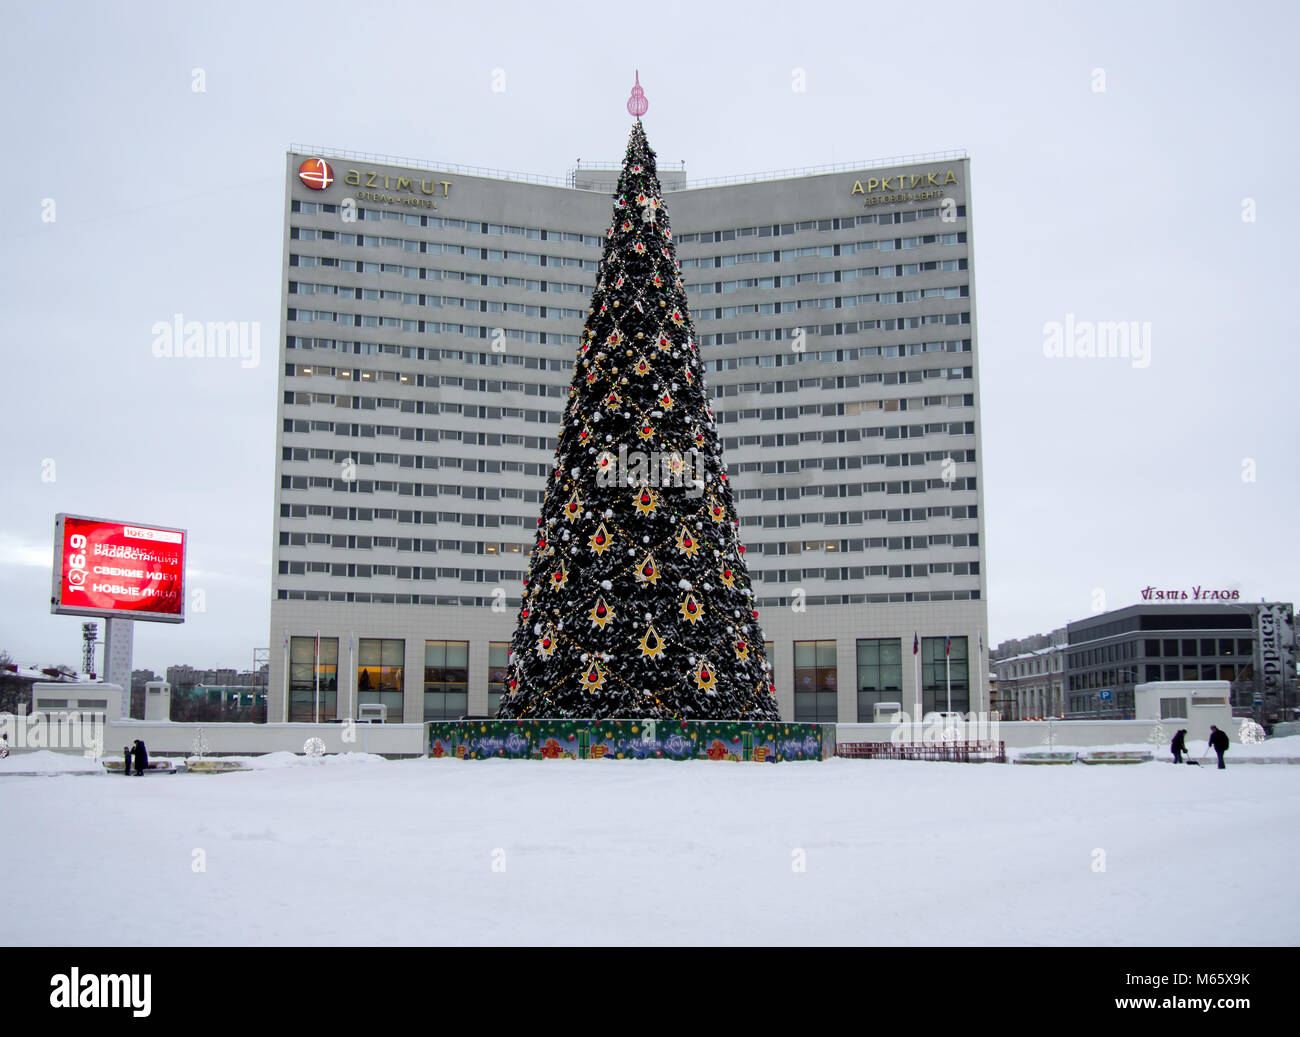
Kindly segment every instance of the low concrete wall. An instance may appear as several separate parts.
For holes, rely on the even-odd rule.
[[[1079,746],[1100,746],[1139,743],[1148,743],[1157,722],[1148,720],[1118,720],[1114,721],[1005,721],[996,723],[957,725],[958,732],[972,740],[1002,740],[1007,749],[1040,748],[1049,744]],[[867,724],[837,724],[837,743],[890,741],[896,725],[871,723]],[[920,738],[935,738],[934,729],[921,725]],[[1159,739],[1160,745],[1167,745],[1175,730],[1166,723],[1167,736]],[[911,740],[911,735],[906,732],[901,740]]]
[[[358,724],[351,726],[353,741],[343,741],[350,728],[342,724],[277,723],[271,724],[231,723],[180,723],[165,721],[128,720],[108,723],[105,730],[104,751],[106,755],[120,754],[121,748],[140,738],[151,755],[193,755],[196,733],[201,727],[208,755],[257,755],[279,751],[302,753],[308,738],[317,737],[324,741],[327,753],[364,752],[388,756],[421,756],[426,753],[425,736],[426,726],[422,724]]]

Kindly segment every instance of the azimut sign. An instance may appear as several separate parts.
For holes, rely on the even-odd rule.
[[[341,176],[342,183],[353,189],[349,196],[355,201],[431,209],[437,209],[435,198],[448,198],[452,182],[425,175],[405,175],[349,167]],[[324,191],[339,179],[330,163],[319,156],[303,160],[298,169],[298,177],[305,186],[314,191]]]
[[[323,158],[308,158],[301,163],[298,170],[299,179],[309,188],[313,190],[325,190],[334,182],[334,176],[332,168]]]
[[[363,171],[355,169],[348,169],[343,180],[348,185],[369,188],[381,188],[400,193],[416,193],[427,196],[447,197],[452,182],[423,177],[395,176],[374,171]]]

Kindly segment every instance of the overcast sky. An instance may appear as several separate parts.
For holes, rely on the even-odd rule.
[[[991,639],[995,643],[1137,601],[1144,586],[1238,588],[1243,599],[1297,600],[1295,387],[1300,324],[1297,203],[1300,6],[1292,2],[1031,5],[815,3],[262,3],[6,3],[0,16],[0,82],[5,96],[0,183],[4,414],[0,522],[0,645],[23,663],[79,662],[80,619],[48,614],[53,516],[59,510],[188,528],[191,583],[207,600],[182,626],[138,624],[134,665],[249,666],[253,649],[268,642],[285,149],[299,143],[562,176],[575,160],[619,161],[627,135],[626,100],[636,68],[651,104],[645,127],[663,165],[685,160],[689,176],[703,178],[962,148],[970,154]],[[261,322],[262,361],[154,358],[151,327],[180,313],[188,320]],[[1069,320],[1149,322],[1148,358],[1047,357],[1045,325]]]

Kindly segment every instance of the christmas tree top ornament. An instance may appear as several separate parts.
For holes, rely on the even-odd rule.
[[[639,70],[636,70],[636,81],[627,104],[627,109],[630,114],[639,119],[648,109],[648,101],[645,96],[644,91],[639,82]]]
[[[717,430],[652,150],[639,117],[632,127],[592,296],[532,551],[499,714],[502,719],[562,718],[779,721],[770,667]],[[628,112],[638,116],[647,109],[638,74]]]

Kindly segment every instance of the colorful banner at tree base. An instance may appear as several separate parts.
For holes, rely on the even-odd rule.
[[[429,755],[434,758],[481,759],[584,759],[639,760],[648,759],[776,762],[828,759],[836,755],[835,724],[714,721],[671,722],[638,720],[511,720],[481,719],[429,723]]]

